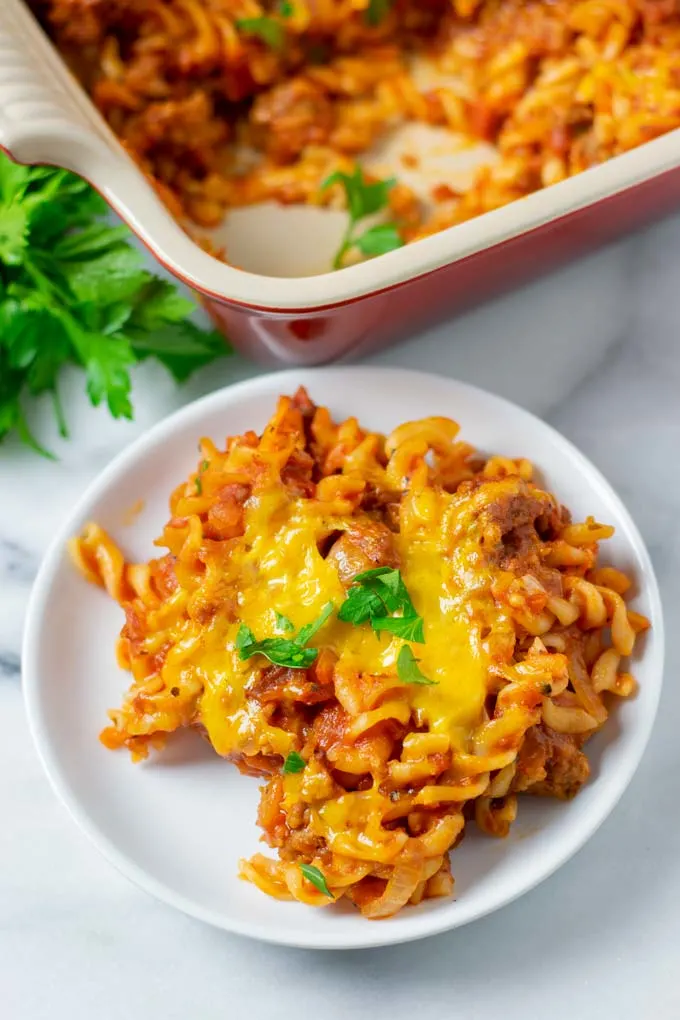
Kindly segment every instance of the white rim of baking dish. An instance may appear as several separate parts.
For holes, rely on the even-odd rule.
[[[680,166],[680,128],[571,178],[373,260],[338,271],[307,277],[279,278],[238,270],[208,254],[187,236],[160,201],[145,177],[121,146],[47,38],[23,0],[0,0],[0,147],[18,162],[51,164],[69,169],[87,179],[157,258],[171,272],[197,291],[219,300],[282,313],[339,305],[400,285],[516,237],[610,197]]]

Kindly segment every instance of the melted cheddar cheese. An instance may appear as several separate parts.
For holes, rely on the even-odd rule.
[[[297,630],[316,619],[329,601],[338,609],[347,593],[333,564],[323,558],[317,545],[331,530],[346,527],[349,521],[320,515],[311,500],[288,499],[280,487],[251,497],[245,507],[243,536],[230,554],[229,581],[233,583],[236,619],[229,622],[222,615],[208,631],[197,622],[175,642],[164,667],[186,677],[187,670],[203,683],[199,716],[216,751],[222,755],[263,753],[285,754],[292,747],[290,735],[264,723],[258,706],[248,705],[247,686],[263,665],[259,656],[242,662],[234,643],[242,622],[260,639],[278,635],[276,613],[289,618]],[[470,597],[468,574],[481,555],[473,530],[467,537],[463,578],[457,576],[443,525],[452,526],[445,510],[453,505],[454,497],[441,493],[438,518],[443,524],[434,529],[406,526],[395,539],[403,579],[416,608],[424,620],[425,644],[410,644],[422,671],[435,685],[410,688],[411,704],[422,724],[435,732],[447,733],[456,746],[464,747],[470,728],[478,724],[485,696],[488,661],[481,638],[479,614]],[[314,644],[334,651],[339,675],[358,673],[397,678],[396,662],[403,640],[384,632],[378,636],[367,624],[357,627],[332,617],[317,636]],[[200,598],[212,597],[211,585],[224,586],[225,573],[214,579],[208,575]],[[401,701],[402,714],[410,711]]]

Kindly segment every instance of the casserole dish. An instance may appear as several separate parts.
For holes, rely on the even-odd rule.
[[[304,257],[332,249],[342,230],[343,214],[298,207],[266,210],[267,231],[258,272],[227,266],[197,246],[173,219],[69,72],[22,0],[3,0],[0,16],[0,146],[18,162],[54,164],[70,169],[89,180],[166,269],[201,295],[211,316],[243,353],[269,364],[315,364],[362,352],[497,292],[666,212],[680,202],[680,128],[598,166],[493,211],[375,259],[339,271],[311,274]],[[264,243],[257,219],[263,210],[253,207],[238,213],[245,246]],[[256,259],[239,257],[230,243],[230,253],[239,264],[251,266]]]

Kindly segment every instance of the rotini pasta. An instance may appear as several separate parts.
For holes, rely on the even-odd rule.
[[[591,519],[575,524],[555,497],[536,483],[528,460],[480,456],[458,437],[458,424],[438,417],[402,424],[387,437],[365,431],[354,418],[338,425],[301,390],[293,398],[283,397],[261,437],[252,432],[228,439],[224,449],[202,439],[197,469],[170,497],[170,517],[157,544],[166,552],[144,564],[129,563],[108,534],[94,523],[70,543],[73,560],[86,579],[105,588],[125,612],[117,659],[133,675],[130,691],[101,735],[107,748],[127,747],[138,760],[183,726],[199,730],[218,754],[263,780],[258,821],[277,861],[260,854],[241,864],[241,875],[272,896],[321,906],[346,897],[368,918],[379,919],[426,898],[449,895],[453,887],[449,858],[471,819],[488,835],[505,836],[517,814],[519,792],[572,798],[589,776],[583,743],[607,721],[611,696],[628,697],[636,686],[624,663],[648,622],[623,602],[630,579],[612,567],[598,566],[598,546],[613,530]]]

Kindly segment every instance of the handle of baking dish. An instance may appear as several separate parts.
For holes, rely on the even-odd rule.
[[[58,165],[90,177],[103,157],[107,157],[110,166],[112,154],[112,137],[87,98],[72,77],[22,0],[0,0],[0,146],[16,161],[27,164],[42,163]]]
[[[18,163],[54,165],[73,171],[89,181],[138,236],[167,267],[193,286],[197,284],[186,265],[200,265],[208,256],[199,250],[170,215],[143,174],[124,150],[78,83],[70,73],[23,0],[0,0],[0,147]]]

